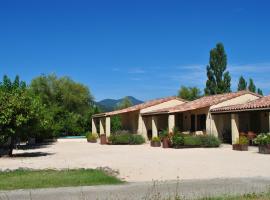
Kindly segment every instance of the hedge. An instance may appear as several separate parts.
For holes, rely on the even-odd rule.
[[[111,135],[108,139],[111,144],[116,145],[128,145],[128,144],[132,145],[136,145],[145,143],[145,139],[140,135],[132,134],[120,134],[118,135]]]

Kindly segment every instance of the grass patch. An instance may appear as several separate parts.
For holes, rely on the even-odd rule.
[[[87,186],[96,185],[115,184],[119,184],[124,182],[113,176],[108,175],[104,172],[100,170],[90,169],[63,170],[31,170],[19,169],[19,170],[0,172],[0,190],[8,190],[23,189],[46,188],[66,187],[71,186]]]

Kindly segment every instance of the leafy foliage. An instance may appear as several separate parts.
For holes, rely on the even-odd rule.
[[[237,139],[236,144],[244,145],[247,145],[249,142],[248,138],[245,136],[241,136]]]
[[[173,135],[172,138],[171,137],[173,147],[177,147],[185,145],[184,144],[184,135],[179,133],[177,133]]]
[[[207,148],[215,147],[219,147],[221,143],[221,141],[216,137],[212,135],[204,135],[200,136],[197,136],[200,138],[201,142],[201,146],[204,147],[209,147]]]
[[[238,91],[246,90],[247,88],[247,83],[243,76],[240,76],[238,86]]]
[[[60,134],[67,135],[79,135],[85,132],[90,129],[89,120],[91,115],[98,112],[98,108],[94,106],[93,102],[94,98],[87,87],[79,83],[74,82],[74,81],[67,77],[63,77],[59,78],[55,75],[49,75],[47,76],[43,75],[32,80],[30,87],[31,92],[35,95],[39,97],[41,101],[45,106],[46,114],[45,112],[46,119],[50,125],[45,131],[48,135],[53,134],[50,136],[59,136]]]
[[[207,67],[207,75],[208,79],[206,83],[205,94],[208,95],[213,95],[218,94],[227,93],[231,91],[231,79],[230,75],[228,71],[226,71],[227,65],[227,56],[225,52],[224,47],[222,43],[218,43],[215,48],[213,48],[210,52],[210,57],[209,64]]]
[[[258,135],[254,140],[255,143],[259,145],[265,145],[270,144],[270,134],[268,133],[269,134],[263,133],[262,133]]]
[[[201,97],[201,92],[199,88],[195,87],[189,87],[181,86],[181,87],[178,93],[178,96],[182,98],[183,99],[191,101],[197,99]]]
[[[200,137],[196,136],[185,136],[184,139],[184,144],[185,146],[189,146],[200,147],[202,144]]]
[[[257,92],[258,94],[263,96],[263,91],[259,88],[258,87]]]
[[[249,80],[249,84],[248,89],[249,91],[255,93],[256,91],[256,87],[254,83],[253,79],[250,78]]]
[[[37,135],[39,127],[45,126],[46,122],[43,119],[43,106],[40,101],[40,99],[35,96],[33,96],[27,88],[25,82],[21,82],[17,75],[13,82],[6,76],[4,76],[3,81],[0,85],[0,140],[3,143],[7,142],[8,139],[10,139],[9,151],[9,155],[12,155],[12,152],[16,138],[26,139],[31,136],[33,137]]]
[[[112,133],[116,133],[116,132],[121,130],[122,128],[121,117],[117,115],[116,116],[112,116],[111,119],[111,129]]]
[[[112,135],[107,139],[112,143],[110,144],[117,145],[125,145],[129,144],[132,145],[136,145],[145,143],[145,139],[140,135],[133,134],[127,133],[123,133],[125,134]]]
[[[158,137],[153,137],[151,141],[154,142],[160,142],[162,140]]]
[[[218,138],[212,135],[186,135],[179,133],[172,135],[172,143],[173,147],[177,148],[180,147],[209,147],[207,148],[215,147],[219,147],[221,142],[220,142]]]

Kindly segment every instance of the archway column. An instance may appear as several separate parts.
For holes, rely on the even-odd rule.
[[[231,130],[232,144],[235,144],[236,143],[238,138],[239,138],[239,115],[237,114],[231,114]]]
[[[156,116],[152,116],[152,139],[154,137],[158,137],[158,128],[157,125],[158,127],[157,118]]]

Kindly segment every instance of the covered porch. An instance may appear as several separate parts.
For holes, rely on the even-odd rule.
[[[146,134],[147,132],[148,139],[159,136],[162,130],[168,130],[169,132],[173,132],[174,128],[177,130],[186,134],[194,134],[199,135],[206,134],[207,126],[207,120],[209,108],[199,108],[201,109],[188,110],[181,112],[170,113],[166,112],[162,113],[163,112],[157,113],[147,113],[143,114],[142,118],[143,118],[145,129],[144,127]]]
[[[257,110],[253,111],[246,111],[230,113],[220,115],[216,115],[216,119],[220,118],[216,124],[218,130],[219,136],[226,143],[230,143],[234,144],[240,136],[245,136],[250,140],[254,139],[258,134],[262,133],[266,133],[270,132],[270,111],[260,110],[262,111]],[[226,119],[224,120],[220,120],[221,118]],[[227,126],[227,129],[223,128]]]
[[[113,119],[111,118],[115,117],[119,117],[119,118],[121,122],[121,128],[130,132],[131,133],[136,133],[138,132],[139,120],[139,112],[137,111],[133,111],[135,112],[129,112],[111,115],[95,115],[92,119],[92,133],[95,133],[99,135],[104,134],[106,134],[106,137],[109,137],[111,135],[112,131],[112,125],[111,123]]]

